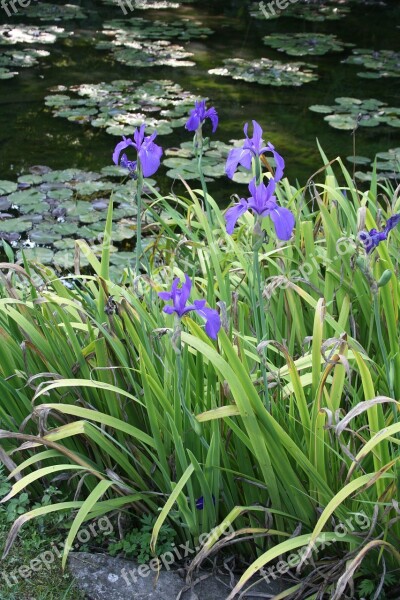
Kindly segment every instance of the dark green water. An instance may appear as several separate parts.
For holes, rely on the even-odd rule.
[[[372,97],[400,107],[399,78],[368,80],[355,76],[360,67],[339,64],[350,51],[310,59],[290,57],[267,47],[261,41],[262,36],[274,32],[309,32],[334,33],[342,40],[363,48],[399,50],[400,7],[396,0],[388,1],[386,7],[354,5],[350,15],[341,20],[312,23],[296,19],[256,20],[251,18],[245,3],[237,1],[196,2],[170,11],[136,11],[127,15],[168,20],[184,16],[194,16],[216,31],[210,38],[186,44],[195,54],[196,68],[160,68],[134,69],[113,61],[108,52],[94,49],[94,43],[104,20],[124,17],[120,9],[87,0],[75,1],[76,4],[94,11],[89,19],[56,24],[75,31],[75,36],[48,46],[37,45],[50,51],[51,56],[43,60],[41,66],[20,70],[20,75],[10,80],[0,80],[0,179],[14,179],[32,165],[43,164],[55,169],[73,167],[96,170],[111,163],[111,152],[118,138],[98,129],[71,123],[61,118],[54,118],[43,102],[48,88],[60,84],[68,85],[125,79],[134,79],[140,82],[156,78],[171,79],[190,91],[209,98],[220,114],[220,126],[216,137],[224,141],[241,138],[244,121],[255,119],[264,127],[266,139],[271,141],[286,159],[286,174],[302,183],[322,165],[316,145],[317,137],[330,158],[352,155],[353,140],[350,132],[333,130],[320,115],[307,110],[311,104],[332,104],[337,96]],[[318,65],[319,80],[296,88],[263,86],[209,75],[207,69],[222,66],[222,59],[229,57],[255,58],[261,56],[282,60],[303,60]],[[359,128],[356,139],[356,153],[372,157],[377,152],[400,146],[400,129],[382,125],[378,128]],[[191,138],[183,129],[170,136],[159,137],[159,144],[169,148]],[[213,187],[218,189],[220,199],[235,191],[235,186],[221,178]],[[162,169],[157,177],[166,192],[172,181],[164,177]],[[0,8],[0,22],[11,22]],[[22,22],[13,18],[12,23]]]

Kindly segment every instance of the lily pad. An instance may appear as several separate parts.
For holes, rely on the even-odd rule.
[[[32,221],[28,220],[27,218],[21,217],[17,217],[15,218],[3,220],[4,219],[0,220],[0,240],[2,237],[2,233],[23,233],[30,230],[33,225]]]
[[[53,244],[57,240],[61,240],[61,234],[55,234],[53,230],[44,231],[38,228],[37,228],[29,234],[29,239],[37,244],[42,245]]]
[[[180,179],[181,177],[186,180],[199,179],[198,168],[198,162],[195,157],[192,142],[184,142],[177,148],[172,148],[165,151],[166,158],[163,162],[164,166],[168,168],[167,176],[173,179]],[[218,141],[213,141],[208,149],[204,150],[202,161],[202,167],[203,173],[207,181],[211,181],[217,178],[225,176],[225,164],[228,155],[233,146],[241,146],[243,142],[236,140],[231,140],[229,144]],[[242,175],[243,183],[248,183],[251,178],[251,173],[240,170]],[[239,183],[237,179],[234,180]]]
[[[36,262],[47,265],[52,263],[54,255],[54,251],[52,249],[41,247],[37,247],[33,248],[24,248],[24,254],[27,260]],[[17,260],[20,261],[23,259],[22,250],[17,253]]]
[[[122,252],[115,253],[110,257],[110,261],[113,265],[123,269],[124,268],[131,267],[133,270],[135,258],[133,252],[128,252],[120,251]]]
[[[146,131],[150,133],[157,129],[159,135],[171,133],[174,127],[182,126],[185,119],[181,114],[187,114],[197,98],[171,81],[167,80],[150,81],[140,84],[135,81],[118,80],[110,83],[90,84],[84,84],[77,86],[72,86],[65,90],[78,96],[81,103],[82,109],[76,109],[77,97],[64,94],[51,95],[46,97],[46,105],[51,107],[54,116],[62,116],[67,119],[70,113],[76,123],[89,123],[93,126],[103,128],[112,135],[131,135],[135,127],[139,126],[145,121],[147,125]],[[80,110],[83,118],[80,120],[76,118]]]
[[[400,108],[390,107],[385,103],[373,98],[365,100],[361,100],[356,98],[342,97],[335,100],[336,104],[330,106],[326,105],[313,105],[308,108],[312,111],[327,115],[323,118],[335,129],[352,130],[359,126],[366,127],[375,127],[384,124],[394,127],[400,127]]]
[[[29,18],[38,19],[42,21],[62,21],[80,19],[84,19],[88,16],[83,12],[81,7],[73,4],[65,4],[59,5],[35,1],[35,3],[31,3],[24,12],[19,6],[17,14],[11,16],[24,16]]]
[[[18,185],[14,182],[5,180],[0,180],[0,195],[4,195],[9,194],[17,190],[18,189]]]
[[[171,8],[175,9],[180,7],[180,3],[178,2],[166,0],[130,0],[130,5],[132,6],[132,10],[138,9],[139,10],[154,10],[171,9]],[[117,6],[121,9],[121,7],[116,0],[102,0],[104,4],[110,5]]]
[[[273,4],[272,11],[266,4],[268,3],[252,2],[250,9],[250,13],[252,17],[262,20],[268,20],[283,17],[287,17],[314,22],[322,22],[326,20],[337,20],[343,18],[349,13],[350,9],[344,5],[338,6],[337,0],[318,0],[318,2],[312,3],[307,0],[299,0],[294,4],[286,3],[286,7],[280,11],[276,3]]]
[[[100,42],[96,47],[99,49],[111,49],[114,60],[133,67],[152,67],[159,66],[182,67],[191,67],[195,65],[195,62],[186,59],[194,55],[183,47],[169,42],[165,40],[136,40],[132,38],[128,41],[119,41],[118,37],[115,41]]]
[[[0,79],[8,79],[13,78],[13,77],[18,75],[18,72],[16,71],[12,71],[6,68],[2,67],[0,67]]]
[[[62,271],[67,271],[73,268],[75,264],[75,248],[68,248],[66,249],[59,250],[53,254],[53,263],[55,267]],[[83,254],[80,254],[80,258],[79,262],[80,266],[86,266],[89,264],[88,261]]]
[[[375,155],[374,163],[376,164],[376,179],[379,181],[389,179],[398,179],[400,175],[400,148],[392,148],[385,152],[380,152]],[[356,171],[355,176],[359,181],[366,182],[371,181],[374,175],[373,171],[371,169],[365,172],[361,171]],[[370,164],[372,161],[368,160]]]
[[[10,208],[12,203],[7,199],[9,198],[5,197],[0,196],[0,212],[2,212],[6,211]]]
[[[376,51],[365,49],[353,49],[353,55],[342,61],[342,63],[355,65],[364,67],[367,70],[358,72],[357,75],[362,78],[375,79],[391,77],[400,77],[400,52],[385,50]]]
[[[202,25],[199,21],[187,18],[167,22],[159,20],[148,20],[141,18],[134,17],[126,19],[116,19],[104,22],[104,29],[103,34],[108,36],[115,37],[114,43],[118,45],[124,45],[139,39],[154,40],[164,40],[177,39],[185,41],[193,39],[203,39],[214,33],[211,29]]]
[[[332,34],[323,34],[319,33],[315,34],[304,33],[290,34],[283,34],[277,33],[263,37],[264,44],[292,56],[319,55],[323,55],[330,52],[339,52],[343,51],[345,47],[352,46],[353,44],[344,43]]]
[[[59,38],[67,37],[72,34],[67,32],[62,28],[55,26],[43,26],[13,25],[0,25],[0,45],[14,45],[18,43],[31,44],[52,44]]]
[[[25,190],[15,192],[9,195],[8,199],[10,200],[12,204],[18,207],[35,203],[39,203],[43,201],[46,197],[45,193],[41,192],[34,188],[30,188]]]
[[[112,241],[119,243],[126,242],[135,237],[137,209],[136,204],[137,182],[120,174],[116,182],[117,174],[113,171],[111,180],[104,174],[76,169],[69,169],[54,171],[46,167],[32,167],[33,172],[19,176],[19,184],[7,181],[0,181],[0,239],[6,240],[19,250],[26,249],[28,256],[45,264],[54,264],[56,268],[66,269],[73,265],[75,239],[86,239],[96,251],[100,251],[106,222],[108,205],[112,196],[114,205],[112,235]],[[142,219],[144,225],[154,223],[149,211],[143,210]],[[146,194],[151,198],[151,191],[147,187]],[[110,246],[112,252],[117,250],[114,246]]]
[[[355,155],[357,156],[349,156],[348,155],[347,160],[353,164],[358,165],[367,165],[371,163],[371,159],[367,157],[363,156],[359,156]]]
[[[284,63],[266,58],[255,59],[251,61],[238,58],[231,58],[223,61],[225,66],[221,68],[212,69],[208,71],[210,74],[230,77],[264,85],[279,86],[300,86],[305,83],[315,81],[318,77],[313,70],[314,66],[310,64],[301,62]]]

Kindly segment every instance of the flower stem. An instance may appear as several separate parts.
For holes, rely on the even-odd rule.
[[[379,291],[377,290],[373,292],[374,313],[377,333],[378,341],[381,352],[383,359],[385,368],[387,381],[390,388],[389,393],[391,397],[395,397],[393,386],[391,385],[390,368],[388,360],[387,351],[383,337],[382,331],[380,314],[379,305]]]
[[[178,390],[181,407],[183,411],[186,415],[192,428],[199,437],[202,444],[208,451],[209,445],[205,439],[201,432],[201,426],[187,406],[185,397],[184,384],[182,361],[181,334],[181,325],[180,318],[176,315],[175,326],[172,341],[172,345],[176,355],[176,359],[178,378]]]
[[[260,156],[256,155],[254,158],[255,177],[257,186],[261,184],[262,182],[262,172]]]
[[[256,234],[254,237],[253,254],[253,275],[254,279],[252,284],[253,294],[252,292],[253,311],[254,315],[257,341],[258,345],[259,343],[268,339],[268,325],[264,309],[263,290],[260,264],[259,251],[262,246],[262,236]],[[268,411],[270,410],[270,404],[269,397],[267,372],[264,361],[264,356],[261,356],[260,369],[263,380],[264,392],[264,404]],[[260,224],[256,222],[256,230],[260,229]],[[266,358],[266,349],[265,351],[265,360]]]
[[[138,161],[137,170],[137,190],[136,194],[137,206],[137,224],[136,247],[136,255],[135,274],[137,278],[140,273],[140,260],[142,252],[141,237],[141,233],[142,205],[143,178],[143,175],[139,159]]]
[[[194,151],[197,158],[197,165],[199,177],[203,193],[207,217],[210,225],[212,226],[213,222],[211,208],[208,201],[208,192],[206,183],[202,167],[202,163],[204,147],[204,142],[201,127],[199,127],[194,137]]]

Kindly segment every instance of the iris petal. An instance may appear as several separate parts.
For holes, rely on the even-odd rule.
[[[168,301],[172,299],[172,294],[169,292],[159,292],[158,294],[159,298],[160,298],[165,301]]]
[[[145,140],[140,149],[138,153],[141,163],[142,171],[144,177],[149,177],[155,173],[158,169],[160,165],[160,162],[163,151],[161,147],[156,144],[152,142],[148,143],[147,144]]]
[[[186,123],[185,128],[189,131],[196,131],[198,128],[200,124],[200,120],[198,116],[195,112],[195,108],[190,112],[192,113]]]
[[[215,107],[211,107],[211,108],[207,110],[205,114],[205,118],[209,118],[211,120],[212,126],[212,132],[215,133],[216,129],[217,129],[219,120],[218,117]]]
[[[395,214],[397,215],[394,215],[388,219],[385,228],[385,232],[387,233],[397,226],[397,225],[400,221],[400,214]]]
[[[262,148],[263,144],[262,135],[263,135],[263,131],[261,127],[258,123],[258,122],[254,120],[252,121],[253,125],[253,136],[251,140],[252,141],[253,149],[256,154],[259,154]]]
[[[147,125],[143,124],[140,127],[135,129],[134,136],[135,144],[138,151],[139,151],[144,139],[144,133],[146,126]]]
[[[179,302],[180,310],[183,311],[189,298],[191,291],[192,286],[192,282],[189,276],[185,274],[185,283],[182,284],[180,292],[180,297]]]
[[[276,185],[275,179],[270,179],[267,186],[263,183],[257,186],[255,177],[248,185],[251,196],[248,201],[248,207],[256,213],[263,216],[267,216],[272,209],[276,207],[276,202],[270,202],[274,197],[273,195]]]
[[[227,175],[231,180],[239,164],[246,168],[246,169],[250,169],[251,167],[252,154],[250,150],[243,147],[241,148],[234,148],[230,151],[227,159],[225,171]]]
[[[273,154],[275,161],[276,167],[274,177],[274,181],[278,181],[282,178],[285,165],[285,162],[282,156],[275,150],[274,146],[270,143],[268,143],[267,147],[269,151]]]
[[[216,339],[219,331],[221,327],[221,322],[220,317],[218,313],[215,309],[207,308],[203,308],[201,309],[196,309],[196,311],[200,316],[206,320],[205,326],[205,330],[208,336],[213,339]]]
[[[120,153],[128,147],[134,145],[132,139],[123,137],[123,140],[116,145],[112,157],[114,164],[118,165],[119,161]]]
[[[218,125],[218,116],[215,108],[211,107],[210,109],[206,110],[206,100],[195,101],[195,107],[191,110],[189,114],[189,118],[185,124],[185,128],[190,131],[196,131],[202,125],[206,118],[210,118],[212,125],[212,130],[213,134],[216,130]]]
[[[248,202],[244,199],[240,199],[239,203],[228,209],[225,214],[226,226],[226,231],[228,234],[232,234],[235,225],[240,216],[245,213],[248,209]]]
[[[295,220],[294,216],[291,211],[286,208],[277,206],[269,212],[269,216],[271,219],[274,225],[277,237],[282,241],[286,241],[290,239],[295,224]]]

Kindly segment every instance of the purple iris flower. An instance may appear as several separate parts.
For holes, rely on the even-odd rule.
[[[191,110],[189,114],[189,118],[185,125],[186,129],[190,131],[197,131],[203,124],[207,117],[209,118],[212,124],[212,130],[213,134],[216,130],[218,125],[218,116],[215,108],[212,107],[206,110],[206,100],[195,101],[195,107]]]
[[[180,319],[193,310],[206,321],[205,326],[205,331],[211,339],[216,339],[221,326],[220,316],[216,310],[205,307],[206,300],[195,300],[193,304],[186,306],[187,302],[189,298],[192,286],[192,282],[188,275],[185,275],[185,282],[178,287],[181,282],[177,277],[173,282],[171,292],[160,292],[157,296],[166,301],[173,301],[172,305],[164,307],[163,311],[168,314],[176,313]]]
[[[380,243],[382,241],[386,240],[390,231],[400,222],[400,214],[396,214],[389,218],[383,231],[380,232],[375,229],[371,229],[369,232],[365,231],[361,231],[359,234],[359,238],[362,242],[367,253],[370,254]]]
[[[199,510],[203,510],[204,508],[204,496],[200,496],[196,501],[195,504],[197,509]],[[212,500],[215,507],[215,497],[216,496],[212,495]]]
[[[248,200],[240,199],[239,203],[228,209],[225,215],[226,223],[226,230],[228,234],[232,234],[235,225],[239,217],[248,210],[250,210],[257,215],[261,217],[269,216],[274,225],[277,237],[281,240],[286,241],[290,239],[295,223],[294,215],[286,208],[280,207],[276,202],[275,193],[276,181],[271,178],[267,186],[263,183],[257,186],[255,178],[248,185],[251,196]]]
[[[152,135],[145,137],[144,133],[146,126],[144,123],[140,128],[136,128],[134,134],[134,140],[123,136],[123,140],[116,145],[113,155],[113,160],[114,164],[119,165],[125,168],[128,168],[131,174],[135,174],[137,170],[137,161],[129,161],[125,153],[120,159],[120,153],[131,145],[136,149],[144,177],[148,177],[154,174],[160,166],[160,161],[163,149],[153,142],[157,134],[156,130]]]
[[[269,142],[265,146],[262,137],[263,131],[260,125],[253,119],[253,137],[249,138],[247,133],[248,129],[248,123],[245,124],[244,131],[246,138],[241,148],[233,148],[228,155],[226,166],[226,174],[231,180],[239,164],[247,169],[251,169],[252,158],[263,154],[270,151],[274,157],[276,165],[274,180],[278,181],[282,178],[285,165],[283,157],[276,151],[273,145]]]

